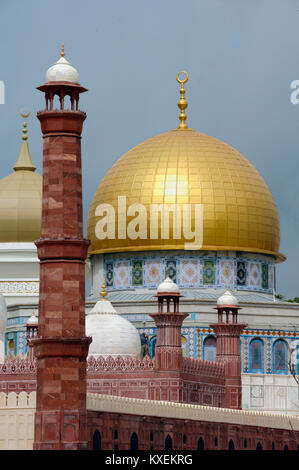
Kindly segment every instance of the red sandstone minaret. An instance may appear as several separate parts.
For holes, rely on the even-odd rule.
[[[35,419],[34,450],[87,449],[86,402],[86,358],[91,338],[85,337],[85,277],[84,272],[89,242],[83,238],[82,219],[81,144],[81,133],[86,114],[78,109],[79,94],[88,91],[79,84],[79,74],[64,57],[64,49],[60,58],[47,72],[45,84],[37,88],[45,94],[46,108],[37,114],[43,135],[43,180],[42,225],[41,238],[36,241],[40,263],[40,284],[38,337],[34,341],[34,352],[37,359],[37,401]],[[60,109],[53,109],[55,94],[60,98]],[[70,109],[66,109],[66,96],[70,97]]]
[[[225,405],[227,408],[242,409],[242,393],[241,370],[240,336],[242,331],[246,326],[246,324],[238,324],[237,317],[239,307],[237,299],[227,290],[217,301],[218,320],[217,324],[210,325],[214,330],[217,338],[216,355],[216,361],[225,363],[226,389],[226,394]]]
[[[179,300],[181,296],[177,285],[168,277],[167,277],[163,283],[159,285],[157,292],[158,302],[158,312],[150,315],[155,321],[157,329],[157,335],[155,353],[155,367],[157,370],[180,371],[182,362],[181,333],[182,321],[189,315],[184,313],[179,313]],[[164,311],[164,306],[166,303],[166,311]]]

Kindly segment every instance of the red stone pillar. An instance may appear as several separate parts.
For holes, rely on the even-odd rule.
[[[178,371],[181,369],[182,359],[181,336],[181,329],[183,321],[189,315],[184,313],[179,313],[179,299],[181,296],[177,288],[177,292],[172,291],[168,292],[163,290],[163,286],[165,285],[165,290],[170,284],[170,289],[174,289],[175,284],[168,278],[159,286],[157,295],[158,299],[158,312],[153,314],[148,315],[153,318],[156,324],[157,330],[155,353],[155,368],[158,370],[167,370]],[[166,311],[164,311],[164,304],[166,304]]]
[[[228,408],[238,409],[242,409],[242,392],[241,369],[241,362],[240,339],[242,331],[247,325],[237,323],[237,316],[239,308],[237,300],[228,291],[218,300],[216,309],[218,310],[218,323],[211,325],[215,332],[217,340],[216,353],[216,361],[221,362],[225,364],[226,390],[225,406]]]
[[[83,238],[82,209],[81,152],[81,133],[86,114],[80,110],[64,110],[64,96],[69,95],[73,104],[74,100],[78,102],[80,92],[88,91],[75,82],[48,82],[39,88],[50,100],[50,110],[46,98],[46,109],[37,114],[43,135],[43,182],[42,227],[41,239],[36,241],[40,263],[40,281],[38,338],[34,340],[34,350],[37,361],[37,401],[35,419],[34,450],[87,449],[86,396],[86,359],[91,338],[85,337],[85,263],[89,242]],[[61,110],[53,110],[53,96],[59,94],[61,101]]]

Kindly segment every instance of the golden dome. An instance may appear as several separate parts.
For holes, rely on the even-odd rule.
[[[25,121],[20,153],[13,173],[0,180],[0,242],[32,242],[40,237],[41,229],[42,186],[42,176],[34,172],[36,168],[32,161],[27,142],[27,126]],[[28,116],[20,114],[24,117]]]
[[[182,90],[179,104],[181,124],[179,128],[146,140],[130,150],[117,161],[103,179],[97,189],[90,206],[87,223],[87,237],[91,242],[89,249],[89,254],[104,253],[161,250],[184,250],[186,241],[185,237],[177,238],[169,223],[169,237],[164,239],[161,235],[161,222],[159,218],[159,236],[154,240],[150,235],[150,204],[203,205],[203,236],[200,250],[219,251],[240,251],[273,255],[277,261],[282,261],[286,258],[279,253],[280,233],[278,212],[270,190],[262,177],[252,164],[239,152],[227,144],[215,138],[187,128],[185,121],[186,101],[182,101]],[[133,239],[123,232],[120,237],[118,233],[118,196],[126,196],[126,208],[135,203],[141,204],[146,208],[147,224],[147,237]],[[97,222],[102,219],[94,213],[100,204],[108,204],[114,207],[115,215],[115,238],[99,239],[96,235]],[[134,218],[126,216],[127,225]],[[192,227],[195,223],[193,210],[192,215]],[[105,219],[110,223],[111,213]]]

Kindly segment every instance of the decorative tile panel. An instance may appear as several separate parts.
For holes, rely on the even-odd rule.
[[[165,278],[164,275],[164,270],[163,261],[158,259],[154,259],[156,260],[147,260],[145,261],[144,272],[144,277],[145,285],[148,287],[152,287],[156,288],[160,283],[162,283]]]
[[[139,260],[135,259],[133,260],[132,261],[132,285],[135,286],[143,286],[143,260]]]
[[[246,286],[247,275],[246,270],[246,262],[244,261],[237,261],[237,280],[237,286]]]
[[[111,262],[107,262],[105,266],[106,278],[106,288],[113,287],[113,263]]]
[[[206,285],[211,285],[215,284],[215,260],[204,260],[203,263],[203,284]]]
[[[269,289],[272,291],[274,288],[274,271],[275,269],[273,264],[269,264],[268,267],[269,265]]]
[[[212,286],[225,288],[269,292],[273,292],[274,280],[274,264],[270,262],[252,258],[251,259],[219,256],[219,257],[187,255],[167,255],[137,254],[124,254],[110,255],[104,260],[106,285],[108,290],[119,289],[127,289],[133,286],[137,288],[155,288],[164,280],[167,275],[182,288],[196,288]]]
[[[264,289],[268,289],[269,284],[268,273],[268,265],[267,263],[263,263],[262,266],[262,288]]]
[[[6,296],[30,295],[30,296],[39,294],[39,280],[0,280],[0,293]]]
[[[248,264],[249,284],[248,282],[249,288],[250,288],[254,289],[253,290],[261,289],[262,285],[262,274],[261,263],[257,262],[250,261]]]
[[[193,287],[199,285],[199,261],[195,259],[183,259],[180,263],[180,285],[183,287]]]
[[[131,287],[130,279],[131,269],[130,265],[130,261],[126,261],[124,260],[122,261],[117,261],[114,266],[115,270],[114,271],[114,285],[116,289],[120,289],[127,288]]]
[[[165,279],[168,275],[173,281],[173,282],[177,283],[177,263],[175,259],[173,260],[166,260],[165,269]]]
[[[217,268],[217,272],[218,286],[225,287],[229,287],[233,288],[234,287],[235,275],[235,265],[234,260],[230,259],[219,259],[218,262]]]

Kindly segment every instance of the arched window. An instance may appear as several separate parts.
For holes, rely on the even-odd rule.
[[[198,439],[197,450],[204,450],[204,441],[202,437],[201,437]]]
[[[288,451],[289,450],[288,445],[285,445],[284,447],[284,451]]]
[[[256,450],[263,450],[262,446],[260,442],[259,441],[256,447]]]
[[[287,351],[287,343],[283,340],[280,339],[275,341],[273,345],[273,372],[277,374],[284,374],[288,372]]]
[[[216,340],[215,336],[210,335],[205,338],[203,344],[203,356],[204,360],[215,361],[216,361]]]
[[[262,373],[264,372],[264,345],[262,340],[257,338],[256,338],[251,341],[250,346],[250,370],[251,372]]]
[[[118,439],[118,430],[114,430],[114,439]]]
[[[275,444],[276,443],[272,442],[272,450],[275,450]]]
[[[101,450],[101,435],[99,431],[97,430],[96,430],[93,435],[93,450]]]
[[[247,448],[247,441],[245,438],[244,443],[244,448]]]
[[[231,450],[235,450],[235,448],[233,440],[231,439],[229,442],[229,444],[228,449]]]
[[[138,437],[136,433],[135,432],[131,435],[130,444],[130,450],[138,450]]]
[[[218,445],[218,439],[216,436],[214,439],[214,444],[216,448]]]
[[[165,440],[165,450],[172,450],[172,439],[169,434],[168,434]]]

